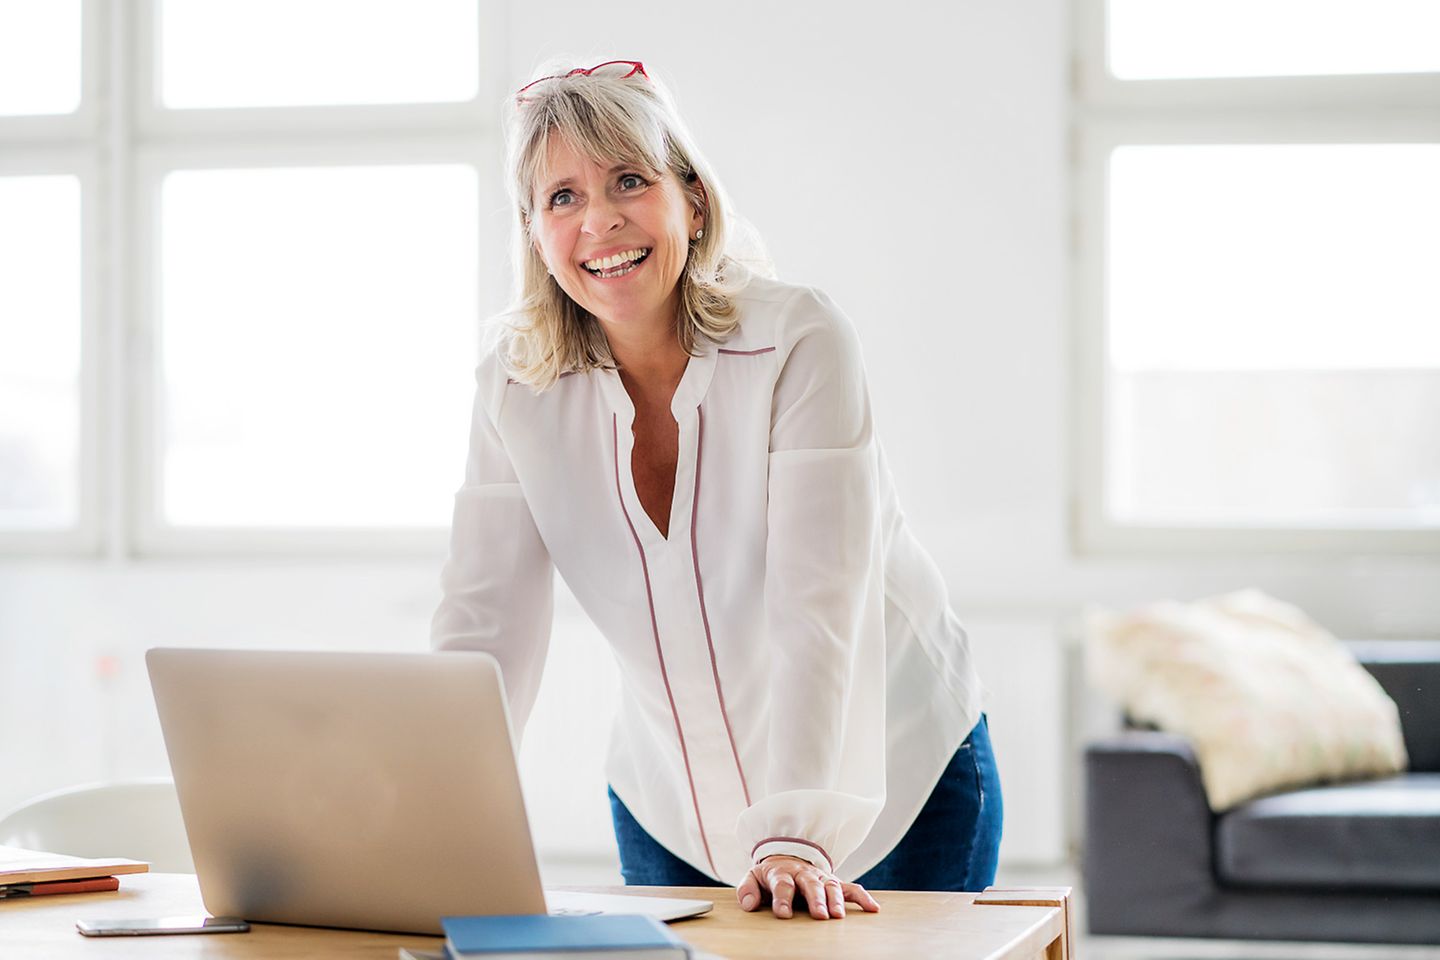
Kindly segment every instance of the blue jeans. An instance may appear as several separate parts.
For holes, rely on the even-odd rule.
[[[993,882],[1003,821],[1003,806],[998,771],[988,733],[988,720],[983,716],[951,759],[914,823],[881,862],[856,880],[868,890],[980,891]],[[627,885],[716,886],[717,882],[674,855],[646,832],[611,789],[609,794],[623,877]]]

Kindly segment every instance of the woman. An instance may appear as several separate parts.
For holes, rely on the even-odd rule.
[[[509,133],[509,182],[517,210],[517,302],[502,342],[481,362],[465,485],[457,492],[451,547],[432,635],[438,649],[488,650],[500,661],[517,730],[523,730],[539,685],[550,629],[552,571],[557,570],[615,651],[624,691],[606,762],[615,826],[626,883],[736,885],[741,906],[789,917],[798,894],[816,919],[844,917],[846,902],[879,910],[866,888],[980,889],[992,880],[1002,817],[998,782],[965,633],[948,608],[943,578],[904,523],[872,424],[859,345],[850,322],[822,292],[760,276],[729,253],[733,224],[721,186],[680,121],[666,92],[635,62],[611,62],[592,68],[550,72],[517,93]]]

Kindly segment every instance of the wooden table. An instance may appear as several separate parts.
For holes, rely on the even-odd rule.
[[[712,914],[671,924],[671,930],[699,950],[733,960],[748,958],[953,958],[984,960],[1072,960],[1068,888],[988,891],[981,894],[874,891],[883,908],[876,915],[850,908],[844,920],[815,921],[800,912],[792,919],[778,920],[768,910],[752,913],[742,912],[729,888],[657,888],[572,887],[566,889],[708,899],[716,903]],[[440,950],[441,938],[264,924],[255,924],[249,934],[87,938],[75,932],[77,919],[136,918],[205,913],[193,874],[148,874],[123,877],[119,892],[0,900],[0,956],[98,960],[114,958],[320,958],[331,957],[396,959],[400,946]]]

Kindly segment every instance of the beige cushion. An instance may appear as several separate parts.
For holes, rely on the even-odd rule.
[[[1086,613],[1087,669],[1091,683],[1115,698],[1134,719],[1186,737],[1193,743],[1211,808],[1219,812],[1260,794],[1320,781],[1372,777],[1402,771],[1407,762],[1396,705],[1342,644],[1295,607],[1252,589],[1191,603],[1162,602],[1124,614],[1093,608]]]

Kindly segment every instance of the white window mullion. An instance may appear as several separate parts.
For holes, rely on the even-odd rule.
[[[130,4],[106,4],[104,17],[102,147],[106,162],[102,170],[105,220],[101,239],[104,273],[103,337],[97,338],[102,354],[97,392],[105,401],[92,418],[101,438],[96,447],[95,474],[103,523],[104,553],[112,560],[121,560],[131,554],[131,500],[137,492],[133,440],[136,434],[136,398],[130,374],[135,355],[145,346],[137,338],[134,287],[137,266],[132,174],[133,114],[130,107],[136,69],[135,8]]]

